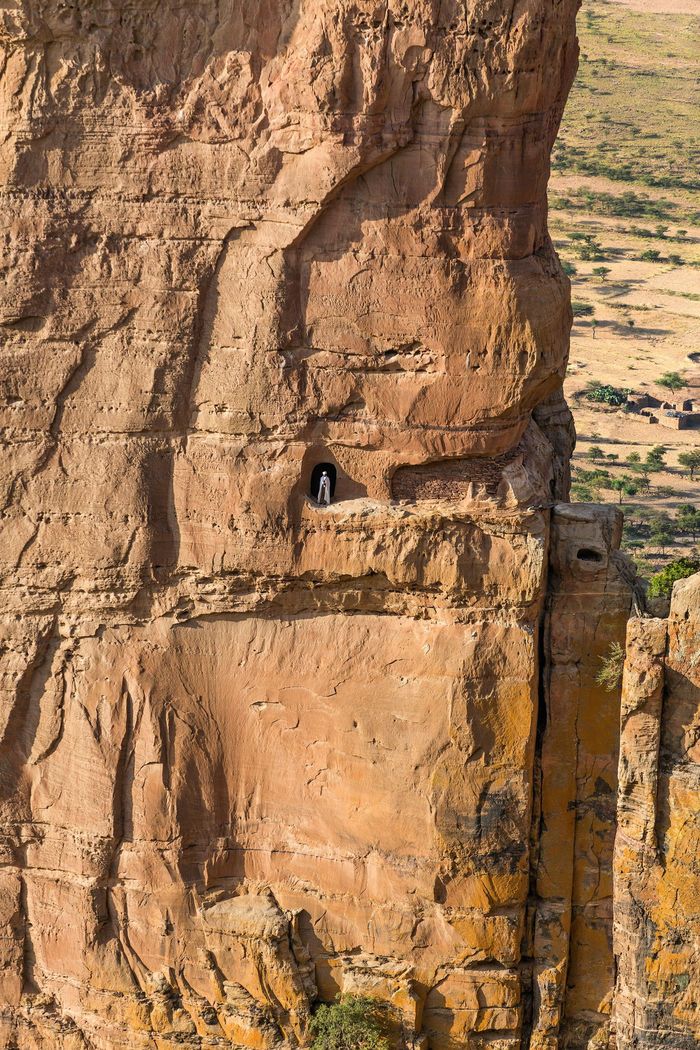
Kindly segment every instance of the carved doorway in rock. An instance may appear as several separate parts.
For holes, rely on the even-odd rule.
[[[330,463],[320,463],[315,465],[311,473],[309,492],[314,501],[318,501],[320,483],[323,471],[326,471],[330,480],[330,487],[331,499],[333,499],[335,494],[337,475],[336,467]]]

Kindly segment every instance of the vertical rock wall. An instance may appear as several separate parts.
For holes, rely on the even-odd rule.
[[[700,1043],[700,748],[700,574],[675,585],[668,619],[634,619],[629,623],[623,693],[620,769],[619,825],[615,854],[615,949],[617,964],[615,1003],[616,1047],[620,1050],[667,1047],[676,1050],[690,1050]]]
[[[543,706],[538,766],[539,787],[534,829],[536,906],[533,938],[535,1015],[530,1048],[606,1046],[613,981],[612,908],[612,870],[619,728],[619,689],[609,690],[596,680],[613,644],[623,645],[631,605],[633,576],[626,558],[618,552],[623,518],[616,508],[575,505],[556,508],[553,521],[548,592],[543,639]]]
[[[222,3],[12,0],[0,12],[4,279],[0,302],[2,676],[0,813],[1,1037],[12,1050],[304,1046],[314,1003],[361,990],[391,1003],[395,1045],[429,1050],[577,1046],[605,1031],[611,978],[607,865],[611,849],[616,707],[594,684],[598,656],[621,631],[630,591],[615,550],[620,526],[607,510],[551,510],[567,493],[572,424],[561,394],[570,325],[568,288],[545,228],[549,154],[576,64],[575,1],[229,0]],[[314,471],[322,465],[335,477],[334,503],[321,509],[310,496]]]

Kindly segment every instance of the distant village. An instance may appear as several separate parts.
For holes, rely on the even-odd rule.
[[[682,430],[694,428],[700,426],[700,402],[688,399],[674,403],[661,400],[647,393],[629,395],[626,404],[629,411],[644,417],[651,424],[657,424],[673,430]]]

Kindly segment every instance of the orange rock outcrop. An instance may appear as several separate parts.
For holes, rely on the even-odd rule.
[[[561,393],[570,324],[569,290],[545,228],[549,155],[576,65],[575,1],[313,0],[142,1],[10,0],[0,19],[4,268],[0,318],[3,641],[2,646],[0,1035],[12,1050],[220,1047],[278,1050],[306,1046],[312,1008],[344,991],[372,995],[390,1004],[394,1045],[417,1050],[506,1050],[603,1045],[642,986],[618,968],[619,1018],[613,1010],[612,872],[619,705],[595,679],[610,642],[623,640],[633,587],[614,509],[566,506],[572,427]],[[315,501],[320,468],[333,479],[330,507]],[[649,867],[649,908],[664,879]]]
[[[617,1050],[649,1050],[664,1047],[686,1050],[700,1045],[700,902],[699,885],[700,825],[700,574],[675,585],[668,619],[631,619],[628,627],[626,664],[623,684],[618,829],[615,850],[615,953],[618,960],[614,1026]]]

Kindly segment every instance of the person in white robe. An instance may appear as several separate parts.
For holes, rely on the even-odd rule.
[[[331,501],[331,488],[330,479],[325,469],[322,473],[320,480],[317,502],[324,505],[329,505]]]

